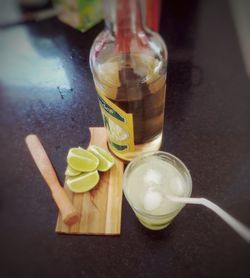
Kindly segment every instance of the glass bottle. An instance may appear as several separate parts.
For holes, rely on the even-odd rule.
[[[105,127],[107,131],[109,149],[117,156],[125,160],[131,160],[138,154],[147,151],[155,151],[159,149],[161,144],[164,116],[167,60],[167,51],[165,43],[158,34],[145,27],[144,21],[142,15],[144,15],[143,8],[144,1],[136,0],[104,0],[105,22],[105,30],[100,33],[95,40],[92,46],[90,54],[90,65],[99,101]]]

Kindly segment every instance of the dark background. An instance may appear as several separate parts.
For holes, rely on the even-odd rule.
[[[54,232],[57,215],[57,210],[51,198],[49,191],[37,170],[24,143],[25,136],[32,132],[39,136],[62,182],[66,165],[66,155],[69,148],[78,145],[87,146],[89,137],[88,126],[101,126],[102,122],[88,61],[89,51],[95,37],[103,28],[102,23],[83,34],[54,19],[33,23],[0,29],[0,169],[1,173],[0,194],[0,277],[189,277],[250,277],[250,246],[213,213],[202,207],[187,206],[167,229],[157,232],[147,230],[139,224],[124,198],[122,216],[122,234],[116,237],[59,235]],[[247,74],[229,1],[163,1],[160,32],[167,44],[169,53],[167,100],[163,144],[162,149],[180,157],[189,168],[193,179],[193,196],[204,196],[218,204],[250,227],[250,80]]]

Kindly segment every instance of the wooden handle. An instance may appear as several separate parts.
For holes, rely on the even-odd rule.
[[[27,136],[25,140],[29,150],[39,170],[50,189],[52,193],[53,198],[57,205],[61,214],[64,224],[71,225],[79,221],[79,217],[80,215],[78,211],[74,208],[64,190],[61,186],[56,175],[52,165],[41,143],[36,135],[31,134]]]

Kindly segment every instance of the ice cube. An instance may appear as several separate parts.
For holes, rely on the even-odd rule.
[[[161,176],[160,173],[153,169],[148,169],[144,176],[144,181],[146,184],[150,186],[152,184],[159,184],[161,180]]]
[[[184,196],[184,183],[182,179],[178,176],[173,176],[175,177],[171,177],[171,179],[169,181],[169,188],[172,194],[176,196]]]
[[[145,210],[150,211],[152,211],[160,207],[161,203],[163,199],[162,194],[158,191],[150,189],[148,190],[147,190],[144,196],[143,205]]]

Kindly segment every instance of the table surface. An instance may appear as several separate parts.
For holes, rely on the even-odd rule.
[[[1,174],[0,199],[0,215],[1,277],[234,277],[250,277],[250,246],[213,213],[202,207],[187,206],[167,229],[157,232],[145,229],[137,221],[124,198],[122,210],[121,236],[81,236],[59,235],[54,232],[57,215],[57,210],[51,198],[49,191],[34,164],[24,142],[25,135],[33,132],[39,136],[62,182],[64,178],[65,160],[68,149],[73,146],[87,146],[89,138],[88,127],[103,125],[88,61],[89,51],[94,38],[103,28],[102,23],[83,34],[54,19],[2,29],[0,33],[0,116],[1,138],[0,164]],[[167,101],[162,149],[180,157],[190,169],[193,181],[193,196],[204,196],[218,204],[250,227],[250,79],[247,74],[230,8],[227,1],[194,1],[163,1],[163,6],[160,33],[168,45],[169,55]]]

